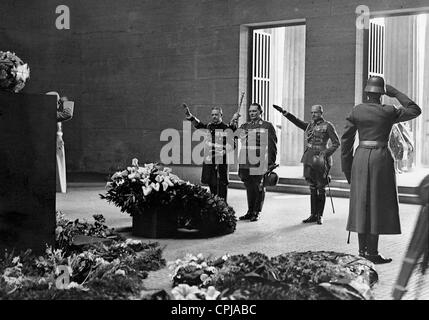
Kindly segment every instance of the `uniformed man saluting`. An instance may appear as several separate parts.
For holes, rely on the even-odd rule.
[[[342,138],[342,169],[349,183],[351,183],[350,194],[349,215],[347,225],[348,232],[358,232],[359,254],[376,264],[389,263],[392,259],[383,257],[378,251],[379,234],[401,234],[397,190],[394,163],[388,144],[389,137],[392,127],[396,123],[406,121],[416,118],[422,113],[420,107],[406,95],[393,87],[385,84],[384,79],[378,76],[372,76],[368,80],[364,90],[367,96],[367,101],[354,107],[347,119],[347,123]],[[398,108],[392,105],[384,105],[381,101],[382,94],[397,98],[402,106]],[[354,153],[354,144],[357,131],[359,135],[359,145]]]
[[[330,180],[329,171],[332,165],[332,154],[337,150],[340,145],[339,138],[333,125],[322,117],[323,109],[322,105],[314,105],[311,109],[312,122],[305,122],[297,118],[287,111],[278,106],[273,105],[274,108],[279,111],[290,121],[305,132],[305,140],[306,144],[301,161],[304,166],[304,177],[310,186],[311,200],[311,216],[302,222],[307,223],[317,222],[317,224],[322,224],[322,219],[326,198],[326,194],[325,189]],[[331,147],[327,146],[328,140],[331,140]]]
[[[202,170],[201,182],[208,185],[212,194],[217,195],[227,201],[227,190],[229,181],[228,177],[229,165],[228,167],[227,155],[229,151],[227,148],[233,148],[233,146],[227,144],[228,141],[233,141],[232,136],[232,132],[237,129],[236,120],[239,116],[238,114],[234,114],[230,124],[224,123],[222,119],[223,113],[221,107],[213,107],[211,111],[211,117],[212,121],[208,123],[204,123],[191,114],[186,104],[182,104],[185,110],[185,115],[187,120],[191,121],[196,129],[208,129],[208,136],[205,142],[206,146],[205,153],[205,157]],[[230,132],[231,136],[228,140],[228,133]],[[227,132],[226,130],[230,129],[233,131]]]
[[[262,107],[257,103],[252,103],[249,108],[250,121],[241,125],[236,134],[241,139],[241,147],[239,155],[239,178],[243,181],[246,188],[247,195],[248,209],[247,213],[239,218],[241,220],[249,220],[252,222],[257,221],[262,210],[265,195],[264,176],[269,169],[274,167],[277,154],[277,136],[273,125],[269,122],[262,120]],[[239,116],[238,114],[234,121],[237,122]]]

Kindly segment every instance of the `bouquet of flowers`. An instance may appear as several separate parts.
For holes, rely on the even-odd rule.
[[[236,222],[235,211],[221,198],[212,194],[201,186],[192,184],[181,179],[172,173],[170,168],[162,167],[155,163],[144,164],[144,166],[139,166],[137,159],[133,159],[132,166],[113,174],[106,187],[107,191],[106,195],[99,195],[103,198],[121,208],[121,212],[126,212],[133,216],[156,210],[167,218],[176,217],[177,228],[197,230],[205,235],[217,235],[230,233],[235,230]]]
[[[9,91],[17,93],[24,88],[26,81],[30,76],[30,70],[27,64],[26,64],[14,53],[7,51],[6,52],[0,51],[0,88]]]
[[[132,159],[132,166],[125,168],[127,170],[119,171],[112,175],[111,180],[106,184],[107,195],[99,195],[103,198],[121,208],[121,212],[126,212],[132,215],[143,212],[149,209],[158,207],[161,205],[167,206],[172,204],[175,199],[176,191],[178,186],[186,183],[175,175],[171,173],[171,169],[166,167],[163,168],[159,165],[155,163],[144,164],[144,166],[139,166],[137,159]]]

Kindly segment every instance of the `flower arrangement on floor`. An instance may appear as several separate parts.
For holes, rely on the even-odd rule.
[[[378,279],[371,263],[364,259],[351,255],[333,252],[309,252],[287,253],[271,258],[256,252],[245,255],[226,256],[216,259],[205,258],[202,254],[197,256],[187,255],[183,261],[179,259],[168,265],[172,271],[173,289],[171,293],[176,300],[189,299],[195,299],[202,300],[209,299],[232,300],[265,299],[284,300],[357,299],[355,300],[373,299],[371,288]]]
[[[86,223],[72,222],[59,215],[61,230],[57,227],[57,242],[55,248],[47,247],[45,254],[41,256],[35,256],[29,251],[17,254],[5,252],[0,258],[0,299],[139,299],[144,298],[146,293],[143,282],[149,271],[155,271],[165,266],[165,261],[162,257],[162,250],[157,243],[144,243],[140,241],[120,238],[106,243],[97,243],[80,246],[72,246],[73,238],[68,236],[82,234],[91,236],[104,237],[104,233],[108,228],[102,223],[103,219],[100,215],[95,217],[97,225]],[[65,272],[69,275],[68,281],[63,281]]]
[[[142,214],[146,211],[163,206],[170,206],[174,203],[177,190],[180,185],[186,184],[186,182],[180,179],[172,173],[170,168],[162,168],[160,165],[152,163],[139,166],[137,159],[133,159],[131,166],[122,171],[117,172],[111,176],[111,180],[106,185],[107,194],[101,197],[121,208],[121,212],[126,212],[131,215]]]
[[[112,175],[106,186],[107,193],[99,196],[120,208],[122,212],[126,212],[134,217],[138,215],[148,215],[155,211],[161,216],[161,221],[171,221],[175,226],[175,230],[182,228],[194,229],[199,230],[201,235],[208,236],[232,233],[235,229],[237,220],[233,209],[225,203],[223,199],[213,195],[207,190],[201,186],[192,184],[181,179],[172,173],[171,169],[155,163],[146,164],[139,166],[137,159],[133,159],[131,166]]]
[[[16,54],[9,51],[4,52],[0,50],[0,88],[9,91],[17,93],[23,89],[27,80],[30,76],[30,70],[27,64],[24,63]]]

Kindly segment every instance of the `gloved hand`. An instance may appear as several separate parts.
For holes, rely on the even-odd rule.
[[[188,106],[184,103],[182,105],[184,109],[185,113],[186,119],[191,121],[194,117],[190,111]]]
[[[386,85],[386,95],[390,97],[395,97],[398,92],[399,94],[399,90],[398,90],[392,86],[387,84]]]
[[[288,113],[288,111],[279,106],[273,104],[273,108],[282,113],[282,114],[286,116]]]
[[[240,113],[237,112],[235,113],[234,114],[231,121],[238,121],[239,117],[241,117]]]

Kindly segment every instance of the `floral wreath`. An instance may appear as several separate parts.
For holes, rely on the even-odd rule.
[[[30,70],[29,66],[22,61],[15,53],[8,51],[4,52],[0,50],[0,88],[9,91],[17,93],[23,89],[27,80],[30,76]]]

